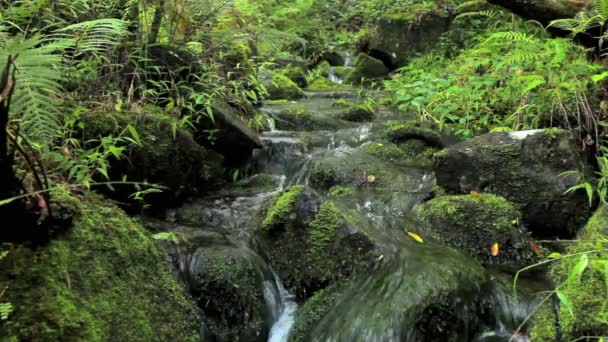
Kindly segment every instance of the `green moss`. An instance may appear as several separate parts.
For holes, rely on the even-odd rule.
[[[354,193],[354,189],[352,187],[342,186],[338,186],[340,185],[329,188],[328,195],[330,198],[334,198],[348,196],[352,195]]]
[[[331,105],[334,107],[349,108],[353,107],[357,105],[356,103],[347,99],[341,98],[342,99],[338,99]]]
[[[543,128],[542,133],[554,138],[564,133],[564,129],[563,131],[562,129],[553,127],[553,128],[544,129]]]
[[[288,340],[290,342],[305,342],[310,340],[309,334],[330,311],[336,304],[342,293],[344,286],[342,282],[339,282],[327,288],[320,290],[311,297],[297,313],[296,319]]]
[[[290,66],[278,72],[287,77],[301,88],[306,88],[307,86],[307,75],[305,71],[300,67],[296,66]]]
[[[9,289],[2,298],[15,306],[15,311],[7,322],[0,323],[0,338],[14,336],[19,340],[42,341],[151,341],[156,340],[199,341],[197,317],[190,301],[175,281],[149,233],[121,211],[107,203],[90,196],[88,200],[76,201],[64,198],[61,203],[70,203],[71,210],[75,210],[74,223],[69,231],[42,247],[14,246],[6,258],[0,261],[0,287]]]
[[[373,143],[364,146],[365,151],[370,154],[384,160],[391,161],[398,161],[403,160],[407,157],[404,151],[396,145],[391,143]]]
[[[443,147],[440,135],[432,130],[424,128],[418,127],[413,124],[400,124],[398,125],[393,125],[389,126],[385,133],[387,139],[393,143],[397,143],[404,142],[411,139],[416,139],[424,141],[430,146],[437,147]]]
[[[380,78],[382,78],[390,72],[383,62],[368,55],[361,52],[357,57],[355,61],[355,66],[350,72],[346,78],[346,81],[349,83],[357,84],[361,83],[362,79],[369,80],[374,80]]]
[[[345,86],[340,84],[331,82],[330,80],[324,77],[316,77],[309,82],[308,89],[311,90],[317,91],[330,90],[337,90],[345,88]]]
[[[438,197],[431,200],[419,207],[417,212],[418,216],[428,229],[431,236],[444,244],[461,249],[486,264],[501,266],[513,271],[524,265],[520,264],[531,262],[533,258],[533,252],[528,248],[520,247],[525,244],[524,237],[518,235],[517,223],[521,218],[521,214],[512,204],[502,197],[486,193],[475,195],[459,195]],[[490,254],[491,246],[496,243],[500,244],[501,252],[497,257]]]
[[[490,133],[503,132],[509,132],[513,131],[513,129],[509,127],[495,127],[490,130]]]
[[[268,231],[281,224],[293,211],[293,207],[298,197],[303,191],[304,187],[300,185],[294,186],[287,189],[278,197],[270,207],[262,223],[260,228],[265,231]]]
[[[275,74],[272,80],[272,84],[267,89],[271,99],[276,100],[280,99],[295,100],[302,98],[304,94],[302,90],[299,86],[286,76],[281,74]]]
[[[425,2],[416,3],[403,6],[399,6],[393,9],[388,13],[382,16],[382,18],[388,20],[409,22],[415,20],[420,13],[425,13],[433,10],[436,6],[435,2],[431,2],[423,1]]]
[[[344,79],[347,75],[350,70],[349,68],[341,66],[339,66],[334,68],[334,74],[340,78],[340,79]]]
[[[358,105],[352,107],[348,109],[343,113],[339,114],[339,118],[347,121],[356,122],[365,122],[374,121],[375,117],[374,109],[367,105],[362,104]]]
[[[324,253],[325,249],[332,244],[336,236],[338,229],[343,225],[341,215],[335,204],[331,201],[323,204],[315,218],[309,225],[309,232],[310,240],[313,256],[317,256]]]
[[[550,275],[556,285],[564,284],[560,289],[567,297],[572,305],[574,316],[570,315],[565,305],[560,305],[559,321],[564,340],[575,340],[585,336],[608,336],[608,308],[606,298],[608,298],[608,291],[605,280],[605,270],[603,264],[608,258],[608,253],[604,251],[599,251],[587,254],[589,265],[581,276],[580,280],[568,285],[568,278],[575,265],[581,260],[581,256],[568,257],[556,262],[551,268]],[[585,227],[580,233],[575,243],[568,248],[567,254],[573,254],[599,250],[597,243],[608,236],[608,208],[603,204],[590,219]],[[536,323],[531,332],[532,340],[545,341],[556,340],[555,317],[550,306],[546,304],[541,307],[535,317]]]
[[[224,53],[222,61],[228,66],[233,69],[237,69],[248,68],[251,66],[249,60],[251,58],[252,52],[250,47],[247,41],[241,40],[237,40],[230,43],[227,47],[227,51]]]

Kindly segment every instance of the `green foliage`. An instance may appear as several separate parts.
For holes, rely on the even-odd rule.
[[[436,122],[442,127],[449,125],[456,126],[456,133],[468,138],[497,126],[519,129],[537,128],[557,122],[568,127],[577,127],[594,135],[598,127],[588,123],[598,119],[592,108],[590,92],[595,88],[591,78],[602,67],[585,61],[583,49],[564,39],[548,39],[538,30],[528,25],[516,31],[499,31],[489,29],[482,33],[457,56],[451,59],[433,53],[417,58],[400,70],[401,74],[384,84],[395,94],[395,101],[402,109],[418,113],[421,119]]]

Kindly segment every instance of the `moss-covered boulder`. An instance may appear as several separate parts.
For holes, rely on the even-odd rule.
[[[416,176],[426,173],[432,164],[409,159],[399,160],[398,152],[385,150],[384,146],[378,147],[378,143],[371,143],[355,149],[342,149],[332,150],[322,153],[312,162],[309,174],[310,184],[317,189],[324,191],[334,186],[339,185],[371,190],[378,192],[404,191],[422,186]]]
[[[402,144],[414,140],[420,141],[424,142],[427,146],[437,148],[442,148],[445,146],[439,133],[432,129],[423,127],[417,123],[395,123],[388,126],[385,132],[385,138],[391,142],[397,144]]]
[[[114,206],[91,195],[84,200],[72,197],[64,192],[63,197],[54,195],[56,201],[70,202],[65,206],[73,209],[73,226],[62,235],[56,237],[46,245],[35,247],[23,245],[13,246],[5,257],[0,259],[0,287],[5,290],[0,301],[11,303],[15,308],[6,321],[0,321],[0,340],[18,341],[199,341],[199,325],[197,315],[192,302],[172,276],[151,235],[142,227]]]
[[[349,83],[357,84],[361,83],[362,79],[366,81],[374,80],[383,78],[388,74],[389,70],[381,60],[375,58],[368,55],[364,53],[360,53],[357,57],[354,64],[354,68],[350,71],[345,81]]]
[[[360,104],[358,105],[354,105],[347,109],[339,115],[339,118],[347,121],[356,122],[369,122],[374,120],[376,116],[372,107],[364,104]]]
[[[326,77],[315,77],[310,80],[308,86],[307,90],[314,91],[334,91],[342,89],[348,89],[344,85],[333,82]]]
[[[587,175],[590,168],[570,132],[557,129],[527,131],[489,133],[452,146],[437,155],[436,163],[434,167],[438,184],[452,194],[467,193],[473,190],[481,192],[490,192],[506,198],[522,211],[524,223],[538,237],[572,237],[578,228],[582,227],[590,215],[589,201],[584,191],[564,193],[571,187],[577,184],[577,175],[563,176],[565,172],[577,170]]]
[[[417,216],[428,230],[428,234],[441,243],[464,251],[468,254],[475,257],[486,265],[493,265],[505,268],[510,271],[515,271],[532,262],[534,253],[523,236],[519,233],[518,226],[521,216],[520,212],[504,198],[490,194],[444,196],[435,198],[418,207]],[[499,249],[497,255],[493,255],[492,248],[494,244],[498,244]]]
[[[608,336],[608,308],[607,304],[608,290],[606,283],[606,266],[605,262],[608,258],[608,254],[603,248],[598,248],[600,241],[605,241],[608,237],[608,207],[602,205],[579,234],[576,241],[567,250],[567,254],[584,253],[563,258],[551,266],[550,275],[554,283],[571,304],[572,312],[569,311],[568,306],[563,303],[559,305],[559,317],[555,315],[553,306],[550,300],[540,308],[534,318],[535,322],[531,335],[533,341],[557,341],[560,334],[563,341],[582,340],[587,336]],[[587,266],[581,274],[577,277],[577,265],[585,264],[584,259],[588,259]]]
[[[250,250],[229,244],[211,244],[202,242],[203,246],[196,250],[191,256],[190,263],[186,263],[181,271],[189,285],[190,291],[202,312],[206,329],[205,334],[213,340],[229,342],[235,341],[252,342],[263,342],[267,340],[267,334],[270,329],[271,312],[265,301],[263,284],[265,277],[271,277],[264,261]]]
[[[273,268],[278,271],[286,286],[301,302],[319,290],[339,280],[348,278],[354,272],[373,260],[372,252],[373,246],[366,236],[352,225],[352,219],[332,201],[324,201],[314,192],[299,186],[295,186],[288,189],[273,201],[262,219],[258,235],[261,247]]]
[[[432,1],[419,1],[413,4],[402,6],[394,6],[391,10],[380,17],[370,31],[364,51],[370,55],[384,62],[389,68],[394,69],[405,65],[409,59],[421,53],[427,52],[440,41],[439,37],[448,30],[452,19],[452,13],[444,6]]]
[[[223,158],[215,152],[207,149],[197,143],[190,131],[178,127],[175,119],[154,107],[146,107],[138,110],[123,112],[100,112],[90,113],[85,116],[83,135],[85,141],[98,141],[108,136],[119,136],[127,131],[127,125],[133,125],[141,141],[141,145],[129,144],[123,154],[125,158],[119,160],[110,158],[110,169],[108,173],[110,179],[122,179],[125,175],[127,180],[154,183],[168,187],[164,192],[147,195],[148,202],[159,207],[172,206],[178,199],[201,192],[223,181]],[[132,187],[115,186],[117,191],[111,194],[126,202],[133,191]]]
[[[248,42],[244,40],[236,40],[229,43],[224,49],[222,57],[222,60],[227,67],[234,71],[238,71],[241,69],[249,69],[251,66],[250,59],[252,55],[252,51],[250,46]]]
[[[296,100],[301,98],[305,95],[302,90],[299,86],[286,76],[281,74],[275,74],[272,79],[271,84],[267,86],[267,90],[271,100],[285,99],[290,100]]]
[[[195,138],[198,143],[223,155],[225,160],[225,164],[230,167],[237,167],[241,166],[248,161],[254,149],[261,148],[262,144],[257,133],[252,130],[249,126],[247,120],[256,114],[251,111],[244,113],[224,103],[218,102],[212,108],[212,117],[201,113],[194,121],[195,130],[194,134]]]
[[[306,88],[307,86],[307,73],[300,67],[294,66],[290,66],[280,71],[278,71],[282,74],[287,77],[292,81],[302,88]]]
[[[345,59],[343,55],[338,52],[330,49],[325,51],[321,54],[319,58],[322,60],[327,62],[332,66],[338,67],[339,66],[344,66],[345,62]]]
[[[480,300],[484,293],[488,278],[483,269],[477,262],[457,251],[428,243],[415,245],[410,245],[399,244],[401,254],[396,260],[388,256],[388,260],[353,277],[316,293],[299,310],[289,338],[289,342],[324,341],[404,340],[421,341],[471,341],[483,317]]]

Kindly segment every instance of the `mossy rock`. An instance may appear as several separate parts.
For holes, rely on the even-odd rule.
[[[321,91],[338,90],[347,88],[344,85],[332,82],[328,78],[324,77],[317,77],[310,80],[308,86],[307,90],[314,91]]]
[[[310,332],[330,311],[342,294],[344,282],[339,282],[317,292],[298,310],[295,322],[289,335],[288,342],[304,342],[309,341],[308,337]]]
[[[489,279],[480,264],[460,252],[450,249],[442,250],[438,258],[437,250],[443,248],[428,242],[410,248],[402,244],[397,261],[386,255],[388,260],[327,288],[318,292],[303,305],[298,312],[289,338],[289,342],[314,341],[363,341],[370,338],[400,341],[406,335],[413,341],[472,341],[471,333],[481,325],[479,318],[484,315],[481,301]]]
[[[567,306],[561,303],[559,307],[559,324],[562,340],[580,340],[587,336],[608,336],[608,309],[607,304],[608,290],[606,286],[606,274],[602,262],[608,259],[608,253],[597,249],[597,242],[606,239],[608,235],[608,208],[603,204],[591,218],[579,234],[576,241],[567,250],[566,254],[584,253],[588,251],[599,251],[586,254],[588,261],[588,266],[581,275],[580,281],[575,279],[571,284],[568,279],[576,265],[581,261],[582,255],[563,258],[551,266],[550,275],[555,285],[565,284],[559,288],[572,305],[572,316]],[[550,300],[541,306],[534,318],[536,323],[532,330],[531,335],[533,341],[557,341],[556,319]]]
[[[441,243],[462,250],[478,259],[485,265],[493,265],[511,271],[515,271],[533,262],[535,258],[532,250],[528,245],[525,237],[520,234],[517,226],[522,214],[510,203],[504,198],[490,194],[473,194],[469,195],[444,196],[435,198],[418,207],[417,216],[428,230],[428,234]],[[494,244],[499,244],[499,255],[492,255],[491,251]]]
[[[355,190],[351,187],[345,186],[338,186],[331,187],[328,192],[328,197],[333,198],[343,197],[353,195]]]
[[[368,54],[383,61],[391,70],[406,65],[409,59],[430,50],[440,41],[440,37],[443,33],[448,31],[452,18],[451,10],[444,6],[431,1],[418,1],[414,3],[402,6],[394,6],[379,18],[371,29],[367,38],[368,44],[364,49]]]
[[[563,175],[567,172],[578,171],[588,179],[592,178],[591,169],[570,131],[556,129],[538,130],[488,133],[451,146],[443,152],[437,154],[434,168],[438,184],[452,194],[467,193],[473,190],[492,193],[504,197],[517,206],[522,212],[525,225],[536,236],[542,238],[571,238],[586,221],[591,211],[588,199],[584,191],[565,192],[578,183],[577,175]]]
[[[401,161],[407,158],[407,156],[405,152],[395,144],[390,143],[371,143],[364,146],[365,151],[369,154],[384,160],[389,161]]]
[[[294,207],[298,198],[304,190],[304,186],[298,185],[299,186],[294,186],[287,189],[273,202],[260,226],[262,230],[268,231],[284,224],[290,215],[294,213]]]
[[[307,86],[307,73],[300,67],[294,66],[290,66],[286,68],[278,71],[278,72],[287,77],[292,81],[302,88],[306,88]]]
[[[326,78],[329,76],[329,72],[331,67],[331,64],[327,61],[322,61],[316,68],[316,72],[323,77]]]
[[[375,151],[368,152],[371,146],[365,145],[353,150],[336,150],[324,152],[312,163],[309,175],[310,184],[317,189],[324,191],[338,185],[371,190],[376,192],[393,191],[401,191],[419,186],[410,175],[416,173],[423,173],[429,169],[429,165],[418,164],[407,161],[398,164],[393,160],[387,159],[382,156],[374,156]],[[403,167],[410,167],[405,173]]]
[[[258,233],[260,244],[271,265],[281,276],[287,288],[302,302],[316,292],[339,280],[348,278],[356,271],[374,260],[372,254],[373,246],[365,234],[352,227],[352,219],[332,201],[324,201],[315,192],[298,187],[289,189],[270,205]],[[272,229],[265,228],[269,222],[273,222]],[[300,195],[294,195],[294,191]]]
[[[93,195],[87,195],[85,200],[70,200],[74,214],[73,226],[65,233],[57,237],[44,246],[33,247],[22,245],[12,247],[6,257],[0,260],[0,288],[7,289],[1,301],[12,303],[15,309],[7,321],[0,322],[0,340],[51,341],[200,341],[197,315],[191,301],[172,276],[152,237],[147,231],[117,208]]]
[[[175,119],[163,113],[161,109],[153,107],[145,107],[138,110],[123,112],[88,113],[85,117],[84,141],[99,140],[107,136],[118,136],[131,124],[137,131],[142,143],[141,145],[129,145],[122,155],[126,157],[120,160],[110,159],[109,179],[122,179],[125,175],[128,181],[148,182],[162,185],[168,187],[164,192],[147,195],[147,202],[157,207],[170,207],[183,197],[200,193],[204,189],[212,187],[223,182],[223,158],[215,152],[207,149],[198,144],[188,129],[174,128],[176,124]],[[116,185],[116,191],[109,194],[126,203],[134,188]]]
[[[361,52],[357,57],[354,64],[354,68],[351,70],[346,78],[346,82],[354,84],[360,84],[363,78],[367,81],[373,80],[380,79],[384,77],[388,74],[389,70],[382,61]]]
[[[240,69],[249,69],[251,66],[250,59],[252,55],[252,51],[250,46],[248,42],[243,40],[236,40],[229,43],[226,47],[222,57],[222,60],[226,66],[227,66],[232,70],[237,71]]]
[[[263,259],[248,249],[226,244],[211,244],[197,249],[193,256],[186,272],[191,294],[195,299],[203,314],[207,336],[212,336],[212,340],[222,341],[263,342],[267,341],[267,334],[270,329],[270,321],[271,313],[264,299],[264,279],[271,279],[271,275]]]
[[[429,147],[442,148],[445,146],[442,141],[440,134],[431,129],[422,127],[418,125],[410,123],[405,123],[401,124],[389,125],[385,132],[386,139],[394,143],[403,143],[412,140],[424,141]]]
[[[368,122],[373,121],[376,117],[373,109],[369,106],[361,104],[362,105],[356,105],[349,108],[345,111],[339,115],[339,118],[347,121],[354,122]]]
[[[281,74],[275,74],[272,79],[272,83],[267,87],[267,90],[271,100],[287,99],[288,100],[296,100],[305,96],[302,90],[299,86],[286,76]]]

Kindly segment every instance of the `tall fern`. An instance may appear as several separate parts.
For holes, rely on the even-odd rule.
[[[26,37],[22,35],[10,37],[6,34],[4,29],[0,28],[0,60],[6,60],[9,55],[17,56],[15,63],[17,70],[17,83],[12,106],[13,119],[20,119],[24,133],[30,138],[43,144],[49,144],[57,134],[61,125],[62,112],[61,105],[63,90],[60,83],[66,63],[73,58],[82,58],[86,55],[100,55],[110,53],[112,48],[120,43],[120,39],[126,32],[126,25],[123,21],[115,19],[101,19],[67,26],[46,36],[38,34],[31,37]],[[70,59],[65,57],[69,55]]]

